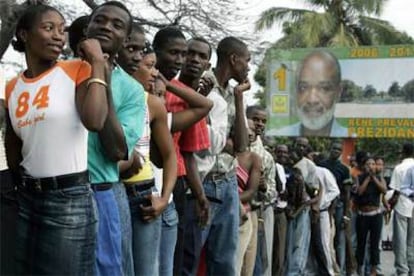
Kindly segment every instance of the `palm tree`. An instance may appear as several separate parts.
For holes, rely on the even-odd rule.
[[[279,7],[273,7],[263,12],[256,23],[256,30],[263,30],[269,28],[280,21],[283,25],[283,31],[285,35],[278,43],[287,44],[291,44],[291,47],[351,46],[381,44],[413,43],[413,39],[406,34],[398,31],[388,22],[371,16],[380,16],[386,0],[306,0],[310,5],[312,9],[294,9]]]

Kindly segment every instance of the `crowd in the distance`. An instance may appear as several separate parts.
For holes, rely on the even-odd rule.
[[[232,36],[223,38],[215,48],[203,37],[186,38],[176,27],[161,28],[150,42],[143,27],[133,21],[131,13],[121,2],[108,1],[95,8],[90,15],[78,18],[68,27],[62,14],[56,8],[41,4],[29,6],[17,23],[13,45],[15,50],[24,54],[26,59],[25,69],[2,87],[0,151],[1,215],[1,275],[10,275],[322,275],[380,275],[380,244],[383,221],[393,209],[395,267],[398,275],[414,275],[413,197],[414,193],[414,151],[412,142],[401,145],[403,162],[396,167],[389,183],[385,182],[382,157],[375,158],[362,151],[357,154],[357,165],[351,169],[341,162],[342,142],[333,140],[328,155],[317,153],[306,137],[296,137],[290,145],[272,145],[264,136],[268,112],[259,106],[246,106],[242,95],[251,88],[248,78],[250,55],[247,44]],[[59,60],[68,35],[74,58]],[[217,62],[212,68],[210,61],[214,49],[217,55]]]

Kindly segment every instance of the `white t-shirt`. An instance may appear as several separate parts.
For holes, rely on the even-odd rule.
[[[390,181],[390,187],[394,190],[400,191],[400,187],[405,175],[410,167],[414,165],[414,158],[405,158],[400,164],[395,167]],[[395,210],[401,215],[408,218],[412,217],[412,211],[414,207],[414,203],[411,200],[404,196],[400,196],[397,203],[395,207],[394,206]]]
[[[4,125],[0,125],[0,171],[6,170],[8,168],[6,159],[4,141],[4,129],[5,125],[3,124]],[[0,100],[4,100],[5,96],[5,79],[4,72],[1,66],[0,67]]]
[[[69,61],[61,61],[38,77],[29,79],[21,74],[9,82],[6,88],[6,104],[14,131],[23,143],[21,152],[23,159],[20,165],[25,169],[26,173],[33,177],[48,177],[81,172],[87,170],[87,146],[88,132],[80,120],[75,101],[76,87],[91,76],[91,68],[89,64],[80,60],[73,60]]]

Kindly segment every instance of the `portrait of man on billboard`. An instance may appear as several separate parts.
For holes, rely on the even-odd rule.
[[[340,125],[334,117],[335,107],[341,96],[342,91],[341,78],[341,71],[339,63],[336,57],[330,52],[326,50],[317,50],[308,54],[301,62],[296,73],[296,86],[295,109],[299,122],[295,124],[284,127],[278,130],[278,135],[295,136],[319,136],[342,137],[348,136],[347,128]]]

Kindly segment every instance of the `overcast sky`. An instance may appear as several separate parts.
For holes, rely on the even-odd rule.
[[[390,22],[399,30],[407,32],[410,36],[414,37],[414,21],[413,17],[414,5],[414,0],[389,0],[385,7],[381,18]],[[306,1],[298,0],[250,0],[241,6],[246,14],[251,20],[251,26],[246,26],[250,29],[253,29],[254,24],[261,12],[272,6],[295,8],[311,8],[303,3]],[[276,24],[269,30],[261,33],[261,41],[265,41],[274,42],[282,37],[280,26]],[[15,53],[10,47],[3,58],[2,63],[8,61],[13,61],[19,63],[24,63],[24,59],[22,55]],[[246,94],[246,103],[252,103],[253,95],[260,87],[256,84],[252,87],[251,91]],[[6,77],[9,78],[15,74],[11,68],[6,68]],[[84,6],[81,0],[73,0],[73,3],[80,7]],[[253,83],[252,76],[256,70],[256,66],[252,66],[250,75]],[[80,11],[79,14],[84,14],[85,12]]]

